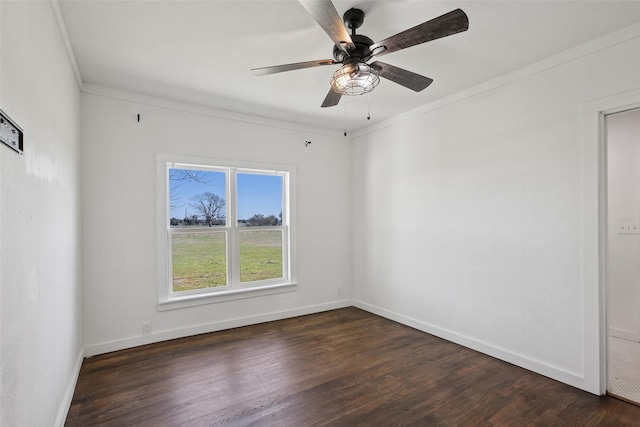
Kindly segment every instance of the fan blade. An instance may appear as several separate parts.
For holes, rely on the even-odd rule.
[[[333,90],[331,87],[321,106],[322,107],[330,107],[334,106],[338,104],[341,98],[342,94]]]
[[[302,5],[339,48],[346,52],[356,48],[339,14],[330,0],[319,1],[315,0],[298,0]]]
[[[373,54],[378,56],[420,44],[468,30],[469,23],[467,15],[459,8],[453,11],[404,31],[374,44],[370,46],[370,50]]]
[[[259,76],[283,72],[301,69],[314,67],[326,65],[331,65],[339,63],[331,59],[324,60],[320,60],[297,63],[288,64],[276,66],[265,67],[252,69],[251,71],[254,75]]]
[[[429,86],[433,81],[433,79],[426,77],[392,65],[380,61],[376,61],[369,65],[378,72],[379,76],[385,78],[412,90],[418,92]]]

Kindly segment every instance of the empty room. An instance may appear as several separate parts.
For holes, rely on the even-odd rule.
[[[0,0],[0,426],[297,426],[638,425],[640,421],[640,123],[640,1],[205,1]]]

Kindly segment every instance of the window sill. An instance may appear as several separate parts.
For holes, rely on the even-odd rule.
[[[257,297],[295,291],[297,290],[297,282],[284,283],[255,287],[237,289],[221,291],[216,291],[205,293],[180,296],[158,301],[158,311],[163,311],[217,303],[241,299]]]

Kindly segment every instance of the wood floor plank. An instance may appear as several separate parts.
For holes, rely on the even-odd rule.
[[[67,426],[386,426],[640,426],[640,407],[609,397],[598,397],[523,369],[352,307],[301,317],[158,343],[89,358],[84,361],[66,422]]]

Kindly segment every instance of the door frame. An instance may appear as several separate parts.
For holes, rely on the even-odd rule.
[[[603,296],[604,312],[605,316],[603,324],[605,329],[605,334],[603,343],[604,349],[604,369],[605,373],[603,386],[605,395],[608,392],[608,379],[609,367],[608,360],[610,340],[611,335],[609,324],[607,297],[609,295],[608,290],[608,280],[609,254],[610,252],[608,244],[611,230],[606,230],[609,224],[608,219],[609,214],[608,183],[610,172],[608,159],[609,151],[609,126],[607,118],[613,115],[633,111],[640,114],[640,105],[634,106],[632,103],[631,108],[620,107],[602,112],[602,128],[604,132],[602,141],[603,145],[603,160],[604,166],[603,175],[604,194],[601,202],[604,208],[603,222],[604,232],[604,240],[602,243],[602,248],[604,252],[603,280]],[[619,399],[629,401],[622,396],[613,395]],[[636,326],[640,331],[640,317]],[[638,404],[637,402],[630,401],[631,403]],[[634,340],[637,340],[637,334]]]
[[[635,90],[587,102],[582,105],[582,164],[583,168],[582,181],[583,196],[582,200],[583,224],[582,242],[583,256],[584,340],[584,389],[595,394],[604,395],[607,390],[607,333],[608,327],[606,301],[607,223],[607,171],[606,116],[612,114],[640,108],[640,89]]]

